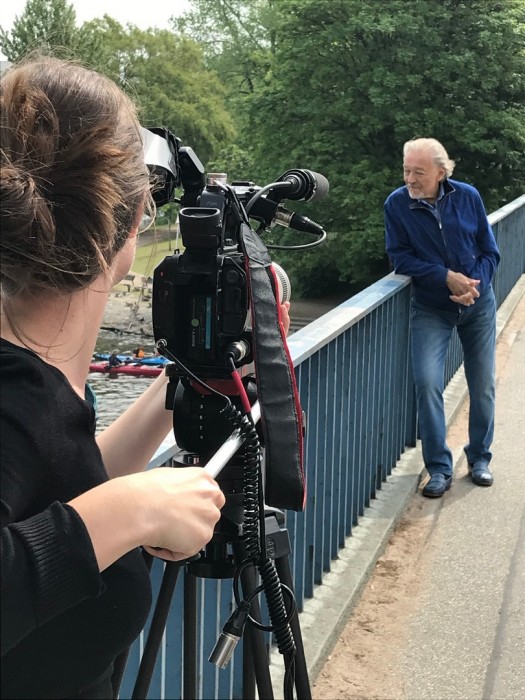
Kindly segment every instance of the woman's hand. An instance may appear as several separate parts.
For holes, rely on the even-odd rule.
[[[149,531],[141,543],[150,553],[163,558],[176,561],[188,558],[200,551],[212,538],[215,525],[220,517],[220,510],[225,502],[225,498],[216,481],[200,467],[190,467],[178,468],[162,467],[134,476],[139,483],[140,497],[148,513]],[[148,477],[145,484],[141,483],[141,477]]]
[[[280,312],[281,322],[283,326],[286,337],[289,331],[291,319],[289,314],[290,306],[290,301],[286,301],[281,304],[280,308]]]
[[[100,572],[129,551],[141,545],[145,546],[151,553],[167,559],[178,560],[189,558],[201,550],[211,539],[225,501],[224,495],[212,477],[200,467],[179,468],[161,467],[143,472],[112,479],[88,491],[69,502],[69,506],[75,509],[85,524],[91,540]]]

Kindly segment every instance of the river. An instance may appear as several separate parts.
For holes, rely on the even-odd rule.
[[[88,375],[88,382],[97,397],[97,428],[98,432],[106,427],[122,413],[135,399],[139,397],[154,380],[154,378],[123,375],[110,376],[105,374],[92,372]],[[130,334],[123,335],[107,331],[101,331],[97,341],[96,352],[106,353],[116,349],[123,354],[131,354],[132,349],[143,343],[146,352],[153,352],[153,338],[149,344],[141,335],[134,336]]]
[[[97,396],[97,431],[102,430],[114,420],[153,382],[154,378],[137,377],[125,375],[110,376],[100,373],[89,373],[88,381]],[[138,333],[134,335],[128,332],[120,333],[107,329],[100,332],[96,346],[96,352],[108,353],[115,349],[122,354],[131,354],[132,349],[143,343],[146,353],[154,353],[154,337],[145,337]],[[341,302],[342,298],[320,300],[292,300],[291,313],[291,332],[297,330],[312,320],[322,315]]]

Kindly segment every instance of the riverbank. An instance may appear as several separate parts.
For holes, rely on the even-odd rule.
[[[152,305],[151,298],[142,296],[138,292],[115,291],[110,294],[101,326],[106,329],[114,329],[119,333],[138,335],[153,340],[152,315]],[[290,332],[293,332],[326,313],[343,301],[340,297],[317,300],[292,300],[290,314],[292,323]]]
[[[102,323],[102,329],[110,329],[125,334],[131,334],[153,339],[152,314],[151,299],[145,298],[138,293],[128,292],[112,292],[109,297],[106,307]]]

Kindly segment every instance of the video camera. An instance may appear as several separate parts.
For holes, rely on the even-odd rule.
[[[165,369],[170,379],[165,407],[179,411],[173,427],[179,447],[207,458],[231,432],[231,427],[221,426],[216,403],[204,395],[217,388],[247,415],[257,396],[260,404],[262,429],[267,459],[279,456],[279,472],[266,469],[266,500],[269,505],[300,510],[304,504],[304,477],[302,465],[302,416],[292,367],[280,318],[280,304],[289,298],[289,280],[284,270],[272,262],[267,248],[291,250],[310,248],[323,242],[326,234],[322,227],[308,218],[283,208],[282,200],[312,201],[328,193],[328,180],[311,170],[289,169],[273,183],[260,188],[251,182],[228,182],[224,173],[205,173],[203,165],[193,151],[165,128],[142,129],[146,162],[155,180],[153,196],[158,207],[177,200],[180,204],[178,222],[185,250],[166,257],[154,270],[152,302],[153,332],[160,352],[174,362]],[[295,246],[265,245],[259,234],[277,224],[315,236],[315,241]],[[184,191],[179,200],[173,198],[177,187]],[[256,233],[251,227],[250,219],[260,222]]]
[[[303,417],[280,311],[282,302],[289,299],[289,281],[285,272],[271,260],[268,249],[303,250],[322,243],[327,235],[319,224],[282,206],[282,200],[311,201],[322,197],[329,191],[326,178],[310,170],[290,169],[272,183],[261,188],[250,182],[228,182],[225,173],[207,173],[195,153],[165,128],[143,129],[145,160],[155,180],[153,196],[157,206],[179,201],[178,222],[185,251],[166,257],[154,270],[152,304],[153,330],[159,352],[173,362],[165,366],[169,380],[165,407],[173,410],[176,445],[186,453],[178,463],[202,465],[213,476],[219,474],[210,466],[232,437],[242,445],[220,463],[220,485],[227,498],[213,538],[196,560],[188,563],[187,573],[210,578],[233,578],[236,605],[209,659],[217,666],[225,668],[248,620],[255,629],[273,632],[286,666],[286,698],[294,682],[302,697],[311,698],[302,647],[297,661],[295,639],[300,637],[288,564],[289,542],[277,509],[303,510],[305,502],[305,479],[303,465]],[[276,223],[315,236],[315,241],[295,246],[265,245],[259,235]],[[248,614],[262,588],[265,593],[272,626],[263,626]],[[266,649],[260,645],[254,656],[256,667],[262,665]],[[252,567],[256,567],[263,586],[254,586]],[[286,584],[279,581],[276,560],[285,573]],[[263,645],[263,639],[252,635],[251,644]],[[250,227],[251,218],[260,223],[257,233]],[[178,201],[173,197],[177,187],[184,191]],[[263,688],[261,696],[274,697],[271,691]],[[260,416],[262,440],[255,426]],[[256,670],[259,685],[264,672]],[[263,444],[266,469],[262,468]],[[299,680],[294,681],[297,663]],[[245,598],[241,601],[239,581]]]
[[[284,199],[311,201],[322,197],[328,192],[328,182],[323,176],[308,170],[289,170],[270,186],[262,188],[251,182],[233,182],[230,186],[224,173],[209,173],[206,178],[203,166],[190,148],[184,147],[167,129],[152,129],[145,132],[146,161],[159,181],[153,195],[158,207],[172,201],[174,188],[180,186],[184,188],[179,215],[179,226],[185,251],[168,257],[154,271],[152,312],[155,340],[164,339],[170,352],[202,377],[213,378],[229,377],[231,371],[226,358],[233,352],[237,366],[253,362],[252,333],[250,313],[249,286],[240,236],[242,222],[248,223],[248,216],[260,222],[264,228],[278,224],[317,236],[314,246],[323,241],[326,235],[319,225],[296,213],[285,210],[280,203]],[[290,284],[287,275],[280,266],[274,265],[280,302],[288,300]]]

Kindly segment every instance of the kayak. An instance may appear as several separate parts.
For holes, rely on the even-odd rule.
[[[101,362],[97,363],[91,363],[89,369],[90,372],[96,372],[108,374],[111,376],[122,375],[145,377],[155,377],[161,374],[163,370],[163,367],[155,366],[147,366],[136,364],[123,364],[117,367],[110,368],[106,362]]]
[[[142,358],[135,358],[131,355],[123,355],[117,355],[117,358],[124,363],[135,363],[140,362],[141,365],[156,366],[162,367],[170,361],[168,359],[160,355],[146,356]],[[108,361],[110,356],[109,353],[95,353],[93,357],[98,361]]]

